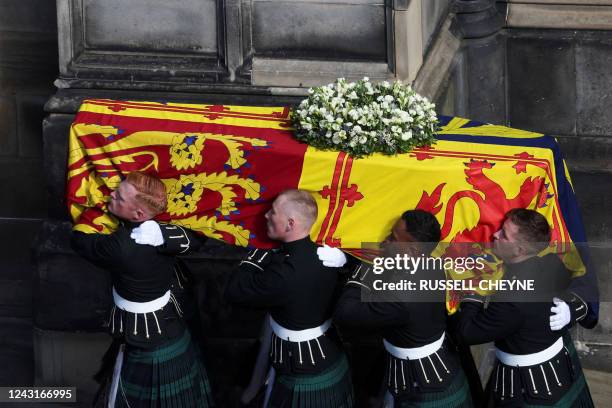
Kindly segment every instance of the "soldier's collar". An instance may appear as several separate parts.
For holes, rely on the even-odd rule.
[[[122,227],[129,229],[131,229],[139,227],[142,223],[143,222],[134,222],[126,220],[120,220],[119,222]]]
[[[301,239],[289,242],[286,242],[282,244],[282,250],[287,253],[294,253],[298,251],[306,245],[307,245],[311,242],[309,236],[307,236]]]

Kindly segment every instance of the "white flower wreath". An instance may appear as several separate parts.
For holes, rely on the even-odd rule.
[[[415,147],[430,146],[434,141],[438,122],[434,104],[414,91],[411,87],[398,82],[390,83],[386,81],[373,85],[367,77],[355,82],[348,82],[343,78],[338,79],[335,83],[310,89],[308,98],[302,101],[291,113],[297,139],[318,148],[344,151],[355,157],[361,157],[377,152],[389,155],[408,152]]]

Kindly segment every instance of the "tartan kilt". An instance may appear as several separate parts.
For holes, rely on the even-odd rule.
[[[183,335],[151,350],[144,350],[126,345],[119,386],[117,393],[115,407],[178,407],[210,407],[214,406],[207,374],[198,349],[191,339],[189,331],[185,329]]]
[[[574,379],[572,384],[562,397],[557,402],[546,405],[542,404],[527,404],[519,400],[514,404],[503,405],[510,407],[535,408],[594,408],[594,404],[583,372],[581,366],[578,354],[575,348],[570,335],[567,331],[563,336],[563,346],[567,349],[574,373]],[[492,389],[492,382],[490,378],[486,393],[488,397],[487,406],[492,407],[496,406],[494,401]]]
[[[436,392],[425,392],[412,394],[408,398],[395,398],[395,407],[400,408],[470,408],[474,406],[472,402],[469,384],[463,371],[459,370],[455,377],[447,388],[442,391]]]
[[[554,406],[557,408],[593,408],[594,406],[590,392],[583,373],[578,355],[570,335],[567,331],[563,336],[563,342],[565,347],[568,351],[571,360],[575,371],[576,378],[570,389],[566,393]],[[542,407],[537,405],[527,405],[528,408],[537,408]]]
[[[321,373],[310,375],[300,375],[278,374],[274,382],[267,408],[352,408],[355,404],[355,400],[350,372],[347,358],[344,353],[340,353],[337,361]]]

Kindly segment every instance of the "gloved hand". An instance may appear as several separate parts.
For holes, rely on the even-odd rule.
[[[164,244],[164,239],[159,224],[152,220],[143,222],[139,227],[133,229],[130,235],[131,238],[135,240],[136,243],[143,245],[159,246]]]
[[[570,308],[566,302],[558,298],[553,298],[553,302],[556,306],[551,307],[551,312],[553,313],[550,317],[550,327],[552,331],[556,331],[560,330],[564,327],[570,322],[571,318]]]
[[[327,267],[342,267],[348,261],[345,255],[339,248],[333,248],[326,245],[317,249],[317,254],[320,261],[322,261],[323,265]]]

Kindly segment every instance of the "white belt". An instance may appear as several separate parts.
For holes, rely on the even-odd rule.
[[[507,353],[496,348],[495,353],[499,361],[508,366],[520,366],[518,367],[537,365],[545,362],[551,359],[561,351],[563,347],[563,339],[561,336],[553,345],[539,352],[530,354],[518,355]]]
[[[406,360],[416,360],[424,358],[438,351],[441,347],[443,343],[445,336],[444,332],[441,337],[437,340],[433,342],[423,346],[412,348],[402,348],[395,346],[387,341],[386,339],[383,339],[383,343],[385,348],[390,354],[399,359]]]
[[[114,303],[118,308],[131,313],[137,313],[141,314],[154,312],[162,308],[169,302],[171,293],[172,292],[168,291],[163,295],[159,298],[146,302],[135,302],[127,300],[121,297],[116,291],[114,287],[113,287],[112,291]]]
[[[318,327],[301,330],[290,330],[285,328],[280,325],[270,316],[270,324],[275,335],[281,339],[293,342],[304,342],[316,339],[325,333],[331,325],[331,318]]]

